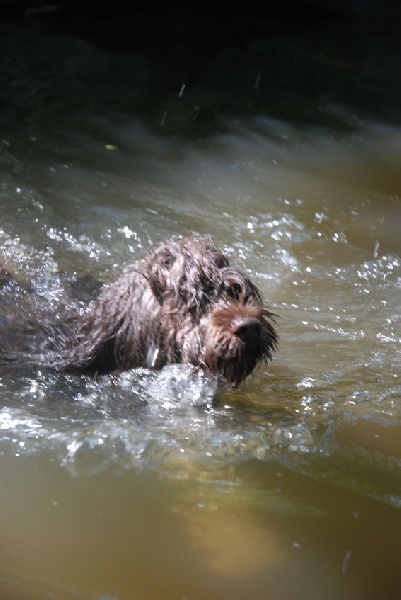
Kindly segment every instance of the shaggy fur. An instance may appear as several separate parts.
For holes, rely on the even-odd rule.
[[[139,367],[160,368],[165,364],[188,363],[235,385],[243,381],[261,360],[270,360],[277,345],[278,337],[273,325],[273,316],[263,305],[260,292],[247,276],[229,264],[228,259],[210,239],[187,237],[183,239],[170,239],[160,245],[146,257],[127,268],[115,282],[103,288],[98,296],[80,314],[68,311],[66,315],[59,315],[56,324],[42,324],[43,332],[39,340],[27,343],[23,352],[0,349],[0,362],[18,364],[27,363],[39,366],[57,367],[68,372],[96,375]]]

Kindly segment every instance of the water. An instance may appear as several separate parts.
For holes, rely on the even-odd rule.
[[[399,569],[401,488],[400,329],[399,304],[401,280],[400,129],[393,121],[354,108],[355,97],[319,98],[321,117],[312,122],[307,107],[308,88],[299,87],[300,103],[297,119],[279,117],[280,101],[268,111],[248,107],[252,93],[242,86],[235,107],[226,110],[210,89],[182,88],[182,81],[159,100],[150,93],[151,63],[140,55],[114,55],[77,40],[6,28],[2,33],[0,262],[46,301],[57,304],[64,296],[65,282],[87,274],[107,284],[158,240],[190,230],[213,237],[253,278],[278,319],[280,349],[269,368],[261,366],[240,389],[217,388],[215,381],[177,365],[156,373],[139,370],[116,377],[95,380],[27,369],[0,373],[0,598],[119,599],[268,599],[388,600],[401,594]],[[385,72],[366,60],[367,44],[354,59],[361,69],[365,89],[368,83],[376,100],[394,91],[389,53]],[[26,292],[19,288],[13,296],[0,292],[2,313],[26,310]],[[350,77],[346,63],[332,64],[334,90]],[[226,54],[222,53],[210,73],[213,86],[225,69]],[[212,119],[199,120],[204,106],[221,106]],[[303,47],[309,66],[319,57],[313,44]],[[249,51],[242,53],[244,81]],[[384,106],[391,115],[392,95]],[[226,94],[232,82],[223,80]],[[281,90],[273,84],[273,99]]]

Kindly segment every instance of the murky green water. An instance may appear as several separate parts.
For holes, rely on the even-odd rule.
[[[301,101],[296,124],[243,108],[241,98],[254,97],[241,87],[236,114],[203,88],[158,97],[149,96],[150,66],[143,57],[111,55],[73,40],[5,32],[2,37],[2,76],[0,126],[0,262],[47,299],[57,302],[62,292],[57,271],[111,281],[125,265],[141,256],[148,246],[172,234],[191,230],[214,237],[262,289],[266,302],[279,317],[280,349],[268,370],[262,367],[238,390],[216,389],[214,382],[176,366],[158,373],[136,372],[96,381],[46,372],[0,372],[0,598],[36,599],[179,600],[223,599],[288,600],[388,600],[400,596],[401,457],[400,304],[401,283],[400,131],[398,126],[355,110],[353,97],[335,106],[319,94],[319,109],[337,117],[329,125],[298,123],[307,112]],[[333,86],[341,89],[348,68],[368,70],[360,55],[348,64],[330,63]],[[200,116],[199,106],[220,105],[217,120],[182,133],[183,125]],[[11,299],[1,291],[1,311],[23,310],[23,295]],[[318,55],[313,47],[305,52],[311,70]],[[226,70],[221,56],[211,81]],[[368,64],[383,85],[386,73]],[[273,83],[272,98],[279,96],[280,86]],[[305,102],[308,86],[299,89]]]

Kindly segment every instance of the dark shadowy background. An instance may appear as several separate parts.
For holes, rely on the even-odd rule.
[[[227,95],[202,107],[203,125],[213,125],[216,111],[264,113],[293,121],[329,123],[331,116],[320,114],[315,102],[340,104],[363,115],[398,121],[401,94],[399,76],[401,3],[388,0],[286,0],[278,2],[253,3],[188,2],[173,0],[142,2],[71,0],[50,1],[4,0],[0,8],[0,20],[28,25],[38,32],[73,35],[108,51],[119,53],[134,52],[145,57],[150,67],[151,78],[149,91],[152,101],[170,91],[175,94],[184,81],[188,91],[198,85],[224,89]],[[238,85],[246,90],[257,81],[259,69],[264,74],[251,101],[237,98]]]
[[[131,2],[121,0],[99,1],[93,0],[60,0],[56,2],[35,0],[3,0],[0,7],[0,18],[22,22],[30,21],[43,31],[73,34],[83,37],[102,47],[117,51],[129,50],[160,49],[165,45],[173,48],[182,43],[205,50],[224,45],[241,45],[249,38],[313,31],[342,20],[347,31],[353,31],[356,36],[366,27],[386,30],[386,34],[395,41],[401,12],[401,4],[393,0],[284,0],[278,2],[213,2],[209,0],[197,3],[176,0]],[[355,41],[352,37],[347,40],[350,45]]]

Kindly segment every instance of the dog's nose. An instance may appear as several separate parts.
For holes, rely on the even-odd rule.
[[[257,341],[260,337],[261,325],[260,321],[256,318],[252,317],[243,317],[234,321],[233,326],[233,331],[235,335],[241,339],[244,343],[253,343]]]

